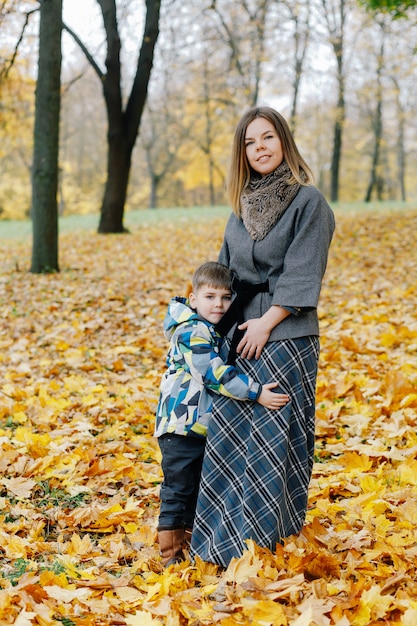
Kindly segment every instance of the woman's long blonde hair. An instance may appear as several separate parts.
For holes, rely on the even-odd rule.
[[[227,183],[227,194],[234,212],[239,218],[241,213],[240,200],[241,194],[248,184],[253,171],[250,166],[246,155],[245,138],[248,125],[254,120],[261,117],[267,120],[273,125],[282,144],[283,155],[292,173],[291,183],[298,183],[302,185],[309,185],[313,183],[314,178],[311,170],[299,152],[289,127],[283,116],[274,109],[266,105],[249,109],[242,117],[237,125],[233,141],[230,165]]]

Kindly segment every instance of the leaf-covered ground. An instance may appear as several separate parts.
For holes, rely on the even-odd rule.
[[[415,243],[417,212],[339,216],[321,300],[322,353],[318,385],[317,448],[306,527],[301,536],[288,538],[273,554],[249,542],[247,552],[224,572],[201,561],[162,568],[155,539],[160,473],[158,448],[152,436],[158,389],[167,347],[160,328],[169,297],[185,293],[195,265],[216,257],[224,226],[224,219],[189,221],[185,219],[149,226],[131,235],[105,236],[82,232],[62,235],[60,242],[60,275],[33,276],[25,270],[30,264],[30,243],[1,242],[0,251],[0,624],[28,624],[173,626],[198,625],[307,626],[398,624],[413,626],[417,623],[417,249]]]

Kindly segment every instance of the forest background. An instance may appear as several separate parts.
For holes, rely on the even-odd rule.
[[[396,19],[389,13],[370,13],[354,0],[253,0],[181,2],[172,0],[161,3],[160,26],[147,102],[133,156],[126,210],[163,206],[221,205],[225,203],[224,184],[232,133],[236,121],[247,106],[262,102],[277,107],[289,121],[301,150],[316,175],[317,184],[332,201],[384,200],[413,201],[417,194],[416,170],[416,129],[414,118],[417,85],[415,47],[417,28],[413,7],[405,19]],[[4,70],[0,84],[0,218],[21,219],[30,216],[30,187],[38,34],[37,1],[2,2],[1,24],[0,67]],[[60,147],[59,212],[63,215],[98,212],[106,174],[106,114],[98,77],[73,39],[64,29]],[[105,57],[105,35],[98,3],[93,0],[64,0],[64,21],[82,38],[103,67]],[[142,2],[118,2],[118,22],[122,43],[122,85],[126,98],[132,79],[145,15]],[[8,65],[25,24],[24,34],[12,66]],[[333,179],[336,162],[341,166],[336,187]]]

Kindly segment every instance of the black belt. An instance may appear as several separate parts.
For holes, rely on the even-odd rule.
[[[269,282],[267,281],[260,283],[250,283],[246,281],[241,281],[235,277],[232,279],[232,289],[236,295],[230,307],[219,322],[215,326],[216,331],[224,337],[235,324],[237,324],[232,338],[227,364],[234,364],[237,356],[236,349],[245,332],[244,330],[239,330],[238,326],[244,321],[243,311],[245,306],[251,301],[253,297],[259,293],[269,293]]]

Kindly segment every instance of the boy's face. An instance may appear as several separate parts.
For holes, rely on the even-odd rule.
[[[192,308],[196,310],[201,317],[213,324],[218,323],[224,314],[229,308],[231,304],[232,294],[230,289],[219,288],[206,285],[202,285],[196,293],[191,293],[189,297],[189,301]]]

